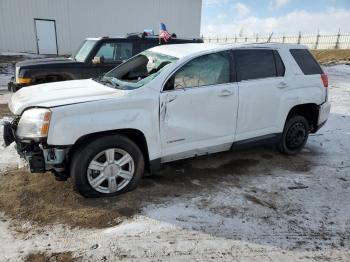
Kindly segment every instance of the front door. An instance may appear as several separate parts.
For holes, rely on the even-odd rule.
[[[160,96],[160,129],[162,144],[162,162],[165,162],[188,157],[227,150],[231,147],[234,137],[238,104],[238,85],[232,80],[231,52],[221,52],[198,57],[186,64],[175,73],[166,84]]]
[[[34,20],[35,24],[36,37],[37,43],[38,53],[41,54],[53,54],[58,55],[57,47],[56,34],[55,21],[53,20],[48,20],[36,19]]]

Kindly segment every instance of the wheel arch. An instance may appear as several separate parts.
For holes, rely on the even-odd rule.
[[[313,103],[308,103],[304,104],[301,104],[293,106],[288,113],[288,114],[285,120],[285,124],[291,117],[298,115],[302,116],[306,118],[309,124],[311,133],[316,132],[319,113],[319,107],[317,104]]]
[[[77,149],[90,141],[94,140],[107,135],[115,135],[117,134],[122,135],[128,138],[134,142],[140,149],[144,157],[145,163],[145,170],[150,172],[151,168],[149,156],[148,146],[146,138],[142,131],[141,131],[137,129],[131,129],[127,128],[129,129],[121,129],[105,131],[87,134],[80,137],[71,148],[70,148],[68,157],[69,161],[70,161]]]

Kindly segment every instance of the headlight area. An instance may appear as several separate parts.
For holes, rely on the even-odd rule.
[[[65,173],[65,162],[70,146],[57,146],[47,145],[47,140],[52,112],[46,108],[33,108],[25,111],[20,118],[16,127],[15,126],[17,150],[20,155],[25,158],[29,165],[30,171],[33,173],[43,173],[47,171],[52,171],[59,180],[65,180],[67,177]]]
[[[51,110],[44,108],[34,108],[24,111],[19,121],[16,132],[16,136],[21,139],[27,139],[37,141],[41,140],[42,138],[46,138],[48,134],[50,121],[51,117]]]

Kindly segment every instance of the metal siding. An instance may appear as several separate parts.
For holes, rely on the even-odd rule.
[[[140,32],[146,28],[153,28],[157,34],[159,26],[159,22],[163,22],[167,25],[169,32],[175,33],[180,37],[200,37],[200,32],[201,12],[202,0],[130,0],[126,1],[122,0],[77,0],[73,1],[67,0],[0,0],[0,51],[21,52],[37,53],[37,48],[35,36],[34,18],[36,18],[56,20],[56,24],[58,48],[59,54],[69,54],[75,51],[83,39],[87,37],[110,36],[120,36],[130,32]]]

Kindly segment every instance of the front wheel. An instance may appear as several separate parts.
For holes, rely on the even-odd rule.
[[[124,192],[134,189],[137,185],[144,172],[144,159],[141,151],[136,144],[125,136],[117,135],[111,135],[99,138],[78,149],[74,154],[71,165],[71,173],[75,189],[79,191],[84,197],[113,196],[118,195]]]
[[[281,139],[277,146],[280,151],[285,154],[290,155],[294,155],[300,152],[305,145],[307,141],[309,133],[309,125],[307,120],[302,116],[294,116],[287,120],[284,129]]]

